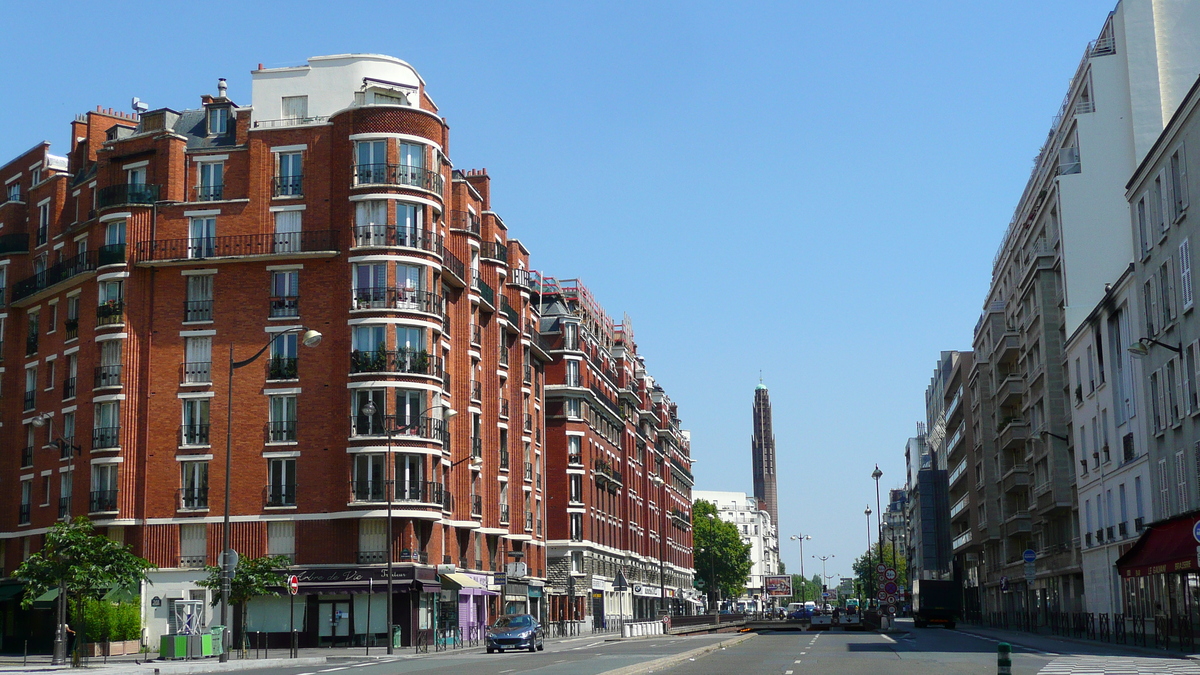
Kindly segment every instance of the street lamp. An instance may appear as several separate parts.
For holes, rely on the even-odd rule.
[[[799,547],[800,574],[802,578],[802,602],[807,600],[806,595],[807,581],[804,574],[803,551],[803,541],[813,539],[810,535],[797,534],[789,536],[791,540],[798,541]]]
[[[826,561],[837,556],[832,554],[827,556],[812,556],[813,558],[821,560],[822,564],[822,590],[823,594],[821,599],[823,605],[825,598],[824,593],[827,592],[827,581],[830,577],[826,573]]]
[[[866,520],[866,529],[868,545],[868,564],[872,559],[872,550],[870,526],[870,517],[873,513],[869,505],[865,508],[864,513]],[[867,586],[865,590],[868,594],[867,601],[867,606],[870,606],[871,600],[874,595],[874,586],[873,581],[874,577],[869,570],[867,580]]]
[[[230,639],[231,632],[228,620],[228,610],[233,570],[231,568],[231,536],[230,513],[232,456],[232,441],[233,375],[235,370],[250,365],[265,353],[278,337],[293,333],[302,333],[300,341],[303,346],[312,347],[319,345],[323,337],[320,332],[302,327],[294,327],[276,333],[250,358],[240,361],[234,360],[234,344],[231,340],[229,348],[229,366],[227,386],[227,410],[223,526],[223,538],[220,562],[221,572],[221,597],[220,601],[223,649],[219,657],[219,662],[227,662],[230,649]]]
[[[384,493],[387,515],[386,535],[387,539],[386,552],[386,587],[386,603],[387,621],[386,654],[394,654],[393,619],[393,520],[392,515],[394,492],[392,441],[394,434],[411,428],[414,424],[398,425],[389,425],[385,420],[382,427],[386,437],[386,451]],[[378,411],[373,401],[369,399],[361,409],[362,414],[371,419]],[[448,420],[456,415],[457,411],[443,404],[443,420]],[[432,406],[416,414],[416,424],[420,425],[420,416],[439,406]],[[482,463],[482,459],[470,454],[467,459],[471,460],[472,467]]]
[[[66,663],[66,635],[67,609],[65,580],[60,580],[58,600],[56,611],[57,623],[53,648],[52,665],[62,665]],[[68,443],[63,437],[59,436],[49,443],[58,448],[61,456],[65,450],[70,449],[67,478],[65,485],[69,486],[71,494],[66,497],[65,510],[60,505],[60,517],[69,523],[71,516],[71,498],[74,492],[74,458],[80,446]],[[51,413],[43,413],[30,421],[34,427],[43,428],[49,424],[49,437],[54,437],[53,417]]]
[[[882,512],[881,505],[879,481],[883,473],[876,464],[871,476],[875,480],[876,486],[877,505],[876,512],[878,535],[877,539],[879,546],[879,564],[883,564],[882,521],[881,520]]]

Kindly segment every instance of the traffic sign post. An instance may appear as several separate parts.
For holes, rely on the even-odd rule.
[[[294,610],[294,601],[297,594],[299,586],[298,577],[293,574],[288,577],[287,585],[288,585],[290,603],[289,608],[289,623],[290,645],[289,653],[291,658],[297,658],[297,636],[295,631],[294,622],[295,613]]]
[[[1023,553],[1022,557],[1025,563],[1035,563],[1037,555],[1033,549],[1026,549]]]

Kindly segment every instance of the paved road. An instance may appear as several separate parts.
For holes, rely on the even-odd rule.
[[[996,641],[965,632],[931,628],[890,635],[860,632],[784,633],[762,633],[755,639],[663,671],[663,675],[711,675],[729,673],[740,675],[989,675],[997,672]],[[1130,656],[1128,651],[1106,645],[1084,646],[1045,642],[1033,639],[1028,647],[1014,646],[1013,675],[1200,675],[1200,662],[1147,656]],[[899,627],[911,629],[911,622],[902,622]]]
[[[546,641],[543,653],[511,652],[490,655],[483,652],[432,655],[420,658],[404,658],[393,660],[339,659],[326,665],[303,668],[287,667],[239,671],[256,675],[392,675],[406,673],[419,673],[423,675],[513,675],[537,671],[538,675],[598,675],[607,671],[706,646],[733,637],[727,633],[722,635],[610,641],[601,636],[594,636]]]

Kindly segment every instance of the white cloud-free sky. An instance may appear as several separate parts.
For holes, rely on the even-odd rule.
[[[867,546],[862,509],[876,500],[870,472],[878,461],[886,490],[902,481],[904,443],[924,416],[923,395],[940,349],[969,349],[996,248],[1086,43],[1097,36],[1115,0],[743,2],[293,2],[256,4],[215,0],[202,3],[18,3],[5,8],[0,58],[7,65],[0,102],[0,164],[44,139],[65,154],[72,116],[99,105],[127,110],[134,95],[153,107],[192,108],[226,76],[231,99],[248,104],[252,68],[298,65],[311,55],[360,52],[391,54],[415,65],[452,127],[450,155],[459,168],[486,167],[492,175],[494,206],[534,255],[534,267],[559,278],[581,277],[613,317],[631,314],[639,347],[692,430],[698,489],[750,491],[751,405],[760,370],[774,400],[784,561],[797,570],[793,532],[812,534],[806,555],[831,555],[829,574],[849,574],[849,562]]]

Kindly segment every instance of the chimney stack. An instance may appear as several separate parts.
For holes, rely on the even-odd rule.
[[[226,78],[219,78],[217,88],[218,93],[218,97],[222,98],[226,98],[227,90]]]

